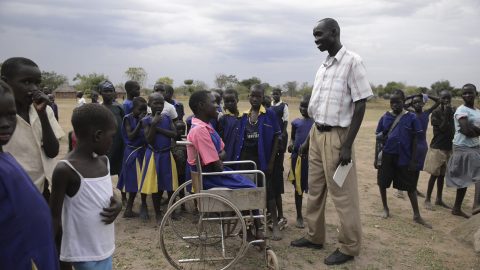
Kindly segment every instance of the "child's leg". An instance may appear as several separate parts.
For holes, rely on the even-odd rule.
[[[155,212],[155,216],[157,224],[158,223],[160,223],[162,218],[161,205],[161,197],[163,193],[163,191],[159,191],[158,193],[153,193],[152,196],[152,200]]]
[[[429,179],[426,196],[425,200],[424,205],[427,210],[434,210],[431,204],[431,196],[435,183],[437,179],[437,176],[431,175]],[[438,190],[438,187],[437,188]]]
[[[125,211],[123,217],[126,218],[132,218],[137,217],[140,215],[137,213],[133,212],[133,206],[136,195],[136,192],[129,192],[129,195]]]
[[[431,229],[433,227],[424,220],[423,219],[420,214],[418,205],[417,194],[416,189],[412,191],[408,191],[408,196],[410,200],[414,214],[413,218],[415,222],[420,224],[426,227]]]
[[[274,197],[273,199],[269,199],[267,203],[267,208],[270,213],[271,213],[272,225],[273,226],[272,231],[272,235],[271,240],[276,241],[278,241],[282,239],[279,227],[278,222],[274,222],[278,220],[276,205],[276,201]]]
[[[297,216],[296,225],[297,228],[303,228],[305,227],[304,224],[302,212],[302,202],[303,196],[298,194],[295,190],[294,194],[295,198],[295,203]]]
[[[282,198],[281,194],[278,194],[275,199],[276,203],[277,210],[278,214],[278,218],[279,228],[281,230],[285,229],[288,225],[288,221],[287,220],[284,216],[283,213]]]
[[[379,186],[379,189],[381,197],[382,203],[384,210],[382,216],[382,218],[388,218],[389,216],[389,210],[387,202],[387,197],[386,188],[383,188]]]
[[[435,205],[438,205],[448,209],[451,209],[451,207],[447,205],[443,202],[443,196],[444,178],[446,176],[442,175],[439,175],[437,179],[437,195],[435,203]]]
[[[147,195],[142,193],[141,194],[141,203],[140,218],[145,221],[149,219],[147,204],[146,199]]]
[[[461,208],[467,189],[468,188],[457,188],[455,203],[452,209],[452,214],[455,215],[467,218],[471,217],[470,216],[462,211]]]
[[[122,204],[124,206],[126,206],[128,201],[127,198],[126,192],[122,191],[121,190]]]

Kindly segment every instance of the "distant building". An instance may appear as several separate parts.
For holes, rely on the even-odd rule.
[[[76,99],[76,94],[77,92],[73,86],[67,84],[63,84],[54,90],[53,93],[55,96],[55,98]]]

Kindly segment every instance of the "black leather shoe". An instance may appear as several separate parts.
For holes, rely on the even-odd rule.
[[[310,241],[303,237],[302,238],[295,240],[290,243],[291,246],[296,247],[302,247],[316,249],[322,249],[324,245],[320,244],[316,244]]]
[[[349,261],[354,259],[354,256],[348,255],[341,252],[340,252],[338,248],[333,252],[333,253],[326,258],[325,257],[324,263],[327,265],[337,265],[342,264]]]

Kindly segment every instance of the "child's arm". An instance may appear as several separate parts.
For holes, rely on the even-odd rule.
[[[428,95],[428,98],[431,99],[435,102],[429,109],[425,110],[426,112],[431,113],[440,105],[440,100],[439,98],[434,96]]]
[[[110,197],[110,203],[109,207],[105,208],[103,208],[103,212],[99,213],[103,217],[102,221],[106,224],[110,224],[113,223],[116,218],[121,211],[122,209],[122,205],[120,201],[116,196],[115,193],[114,195]]]
[[[467,117],[463,117],[459,119],[460,133],[461,133],[468,137],[475,137],[480,136],[480,128],[477,127],[469,122]]]
[[[49,203],[52,215],[54,233],[55,239],[59,235],[61,227],[61,217],[64,199],[68,191],[73,189],[76,193],[80,185],[78,178],[78,185],[76,192],[75,190],[75,183],[74,179],[79,177],[64,163],[60,161],[54,170],[52,178],[52,190]]]
[[[42,135],[43,149],[47,157],[51,158],[55,158],[58,154],[59,150],[59,143],[57,138],[50,124],[49,119],[47,113],[47,108],[49,101],[48,97],[40,91],[33,92],[33,103],[34,107],[38,114],[42,129]]]
[[[412,142],[412,151],[410,163],[409,162],[408,169],[411,171],[415,171],[416,169],[416,163],[417,145],[417,134],[415,133],[413,133]]]
[[[274,136],[274,142],[272,150],[272,152],[268,166],[267,170],[267,174],[272,174],[273,172],[275,159],[278,152],[279,142],[279,136],[281,136],[281,134]]]
[[[295,139],[296,128],[293,124],[293,121],[292,123],[291,134],[291,138],[290,143],[288,147],[288,152],[291,153],[293,152]]]
[[[130,122],[125,119],[125,128],[127,135],[128,139],[131,140],[135,139],[138,135],[141,129],[142,125],[142,121],[138,121],[138,122],[135,128],[132,129]]]

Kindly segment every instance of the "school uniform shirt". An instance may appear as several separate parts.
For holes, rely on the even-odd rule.
[[[422,131],[420,123],[415,114],[410,112],[407,112],[402,116],[397,124],[388,136],[384,144],[383,152],[394,155],[398,155],[398,166],[408,166],[412,158],[412,139],[413,135],[419,136]],[[382,133],[387,135],[391,126],[397,116],[387,111],[380,119],[377,126],[376,134]]]
[[[125,115],[127,115],[131,113],[133,109],[133,100],[127,99],[123,101],[123,107]]]
[[[291,122],[292,128],[295,127],[295,139],[293,143],[294,148],[293,146],[292,156],[298,154],[299,147],[303,144],[308,136],[309,133],[313,124],[313,119],[309,118],[298,118],[294,120]]]
[[[27,173],[41,193],[43,192],[45,179],[51,181],[54,168],[57,165],[55,159],[47,157],[43,149],[42,129],[40,120],[37,112],[32,104],[29,109],[29,116],[30,124],[17,114],[17,126],[10,140],[3,148],[4,151],[11,153]],[[62,129],[56,120],[52,109],[47,105],[46,110],[49,123],[57,139],[61,138],[65,135]]]
[[[431,148],[443,150],[448,151],[452,150],[452,141],[454,137],[455,131],[454,118],[455,108],[451,109],[450,113],[447,113],[443,107],[439,107],[433,111],[431,117],[431,124],[433,127],[433,137],[430,144]],[[443,127],[441,123],[445,123]]]
[[[234,160],[235,152],[235,148],[236,136],[239,130],[240,118],[229,111],[225,109],[225,111],[218,121],[218,132],[220,136],[225,144],[226,160],[230,161]]]
[[[366,75],[366,69],[360,56],[348,50],[343,46],[334,57],[328,56],[319,68],[316,74],[311,98],[308,109],[308,114],[316,123],[333,126],[349,127],[353,116],[354,102],[372,97],[373,93]]]
[[[271,107],[282,106],[283,103],[282,112],[283,110],[282,116],[281,118],[282,122],[288,121],[289,117],[289,114],[288,107],[287,103],[286,103],[281,100],[277,103],[276,104],[273,100],[271,103]]]
[[[184,112],[184,108],[183,104],[179,102],[176,100],[172,99],[172,103],[169,103],[173,105],[176,111],[178,120],[182,120],[183,122],[183,118],[185,114]],[[174,119],[173,117],[172,119]]]
[[[169,116],[171,120],[178,118],[178,115],[176,110],[174,106],[174,105],[171,104],[167,102],[164,102],[164,107],[161,113],[161,114]],[[149,114],[153,113],[152,112],[150,107],[147,107],[147,113]]]
[[[425,160],[428,149],[428,145],[426,137],[426,134],[428,126],[429,121],[430,111],[423,111],[419,116],[417,113],[417,119],[419,120],[422,131],[418,136],[417,139],[417,149],[416,156],[417,166],[417,170],[423,170]]]
[[[480,123],[480,110],[476,109],[472,109],[465,106],[461,104],[455,112],[454,117],[455,133],[453,141],[453,145],[459,146],[472,147],[476,147],[480,146],[480,142],[479,137],[468,137],[462,133],[460,131],[459,119],[466,117],[470,123],[475,124],[479,127],[478,123]]]
[[[86,102],[85,98],[81,97],[83,98],[78,99],[77,103],[77,107],[79,107],[85,104]]]
[[[258,129],[258,152],[259,164],[257,164],[260,170],[266,171],[268,168],[268,164],[270,161],[275,136],[281,135],[281,131],[275,113],[271,108],[267,109],[263,106],[261,106],[259,112],[257,123]],[[247,129],[247,125],[249,124],[249,116],[250,110],[244,112],[240,121],[239,131],[237,134],[237,138],[235,154],[235,160],[239,160],[245,141],[245,133]]]

